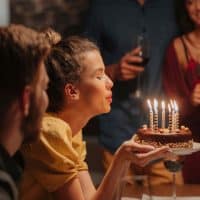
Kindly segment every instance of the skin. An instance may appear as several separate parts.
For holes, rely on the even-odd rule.
[[[113,85],[112,81],[108,77],[105,73],[105,68],[101,57],[98,51],[92,51],[84,53],[83,66],[83,71],[81,74],[81,81],[75,84],[67,84],[64,91],[66,96],[67,101],[62,112],[58,113],[58,116],[69,124],[72,130],[72,134],[75,135],[79,130],[83,128],[90,118],[102,113],[106,113],[110,111],[110,105],[112,101],[112,94],[111,89]],[[53,193],[55,199],[60,200],[105,200],[112,199],[114,195],[114,192],[119,184],[124,174],[124,163],[133,162],[143,167],[153,159],[160,158],[167,155],[169,149],[166,147],[155,149],[152,146],[136,144],[132,139],[128,141],[124,142],[116,152],[112,163],[98,189],[96,190],[92,182],[90,175],[88,171],[79,171],[77,177],[66,183]]]
[[[193,31],[186,35],[187,41],[187,45],[194,59],[199,63],[200,63],[200,23],[200,1],[198,0],[186,0],[185,3],[186,9],[190,18],[194,24],[195,25],[195,29]],[[191,97],[191,101],[194,106],[199,106],[200,104],[200,84],[196,84],[193,90]]]
[[[12,124],[12,126],[7,126],[1,133],[0,138],[1,144],[7,151],[12,157],[20,147],[22,142],[29,141],[33,141],[37,139],[39,135],[39,132],[41,124],[41,119],[47,107],[48,103],[48,98],[46,92],[48,81],[48,77],[43,63],[41,63],[39,67],[38,75],[36,80],[31,84],[25,86],[21,96],[17,99],[13,103],[8,111],[6,118],[7,124]]]
[[[142,59],[139,55],[139,54],[141,50],[140,48],[136,48],[134,49],[133,49],[129,52],[128,52],[123,56],[121,58],[118,62],[110,65],[106,67],[106,74],[114,81],[118,80],[123,81],[127,81],[135,78],[141,73],[144,71],[144,67],[138,66],[142,61]],[[140,5],[142,6],[145,4],[145,0],[137,0]]]
[[[48,86],[49,79],[46,71],[44,63],[41,63],[41,65],[38,72],[38,76],[34,83],[34,84],[31,89],[32,93],[31,97],[30,98],[30,107],[28,116],[25,119],[22,125],[22,130],[24,133],[24,142],[31,142],[37,140],[39,136],[42,118],[45,111],[46,111],[48,104],[48,96],[46,91]]]

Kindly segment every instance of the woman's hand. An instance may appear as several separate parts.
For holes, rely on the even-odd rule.
[[[196,84],[194,88],[192,93],[191,98],[192,105],[196,106],[200,105],[200,84],[198,84],[200,83]]]
[[[142,167],[143,167],[149,163],[149,162],[169,156],[169,154],[171,154],[168,147],[165,146],[160,148],[156,148],[152,146],[148,145],[139,144],[133,141],[133,139],[132,139],[123,143],[116,152],[115,155],[115,159],[119,160],[121,162],[128,160]]]

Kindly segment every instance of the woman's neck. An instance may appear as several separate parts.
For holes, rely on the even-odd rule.
[[[200,29],[196,29],[196,30],[190,33],[186,36],[189,42],[195,47],[196,45],[196,47],[200,47]]]
[[[68,123],[72,131],[72,135],[74,136],[76,134],[86,125],[90,118],[85,116],[80,110],[77,110],[73,108],[74,109],[67,109],[63,111],[58,113],[57,116],[58,117],[60,118],[67,123]]]

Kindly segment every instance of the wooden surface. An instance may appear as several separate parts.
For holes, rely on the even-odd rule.
[[[127,186],[123,189],[122,196],[131,197],[135,197],[140,198],[143,193],[152,195],[165,196],[171,196],[172,194],[172,185],[162,185],[147,187],[146,185],[145,187],[141,186],[125,185]],[[178,185],[176,186],[177,192],[177,196],[199,196],[199,200],[200,198],[200,185]]]

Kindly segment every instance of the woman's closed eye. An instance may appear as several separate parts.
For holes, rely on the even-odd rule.
[[[101,80],[105,78],[105,74],[104,73],[102,74],[97,74],[96,77],[97,79]]]

